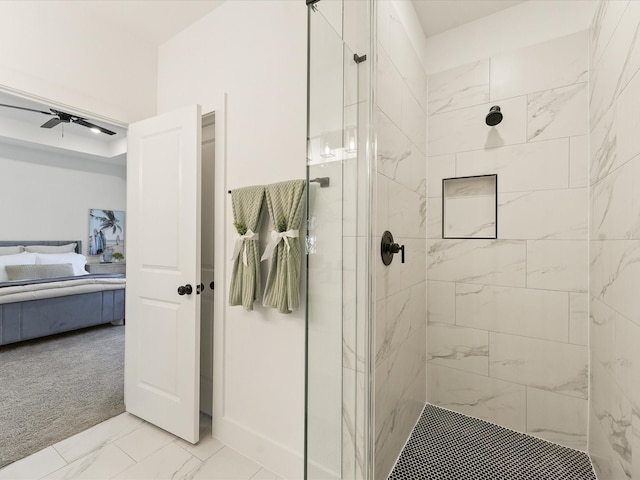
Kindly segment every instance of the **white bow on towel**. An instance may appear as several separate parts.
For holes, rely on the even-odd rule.
[[[290,249],[289,238],[299,238],[299,230],[290,230],[282,232],[278,232],[274,230],[271,233],[271,240],[267,246],[261,258],[261,262],[271,257],[276,247],[280,242],[280,241],[284,240],[288,252]]]
[[[244,240],[258,240],[259,234],[254,232],[250,229],[243,235],[239,236],[236,241],[232,257],[232,261],[235,261],[239,254],[242,245]],[[245,242],[243,253],[243,262],[244,266],[248,266],[247,251],[247,247]]]

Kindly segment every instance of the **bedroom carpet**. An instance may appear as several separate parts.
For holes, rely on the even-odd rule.
[[[0,347],[0,468],[119,414],[124,412],[124,326],[105,325],[18,344]]]

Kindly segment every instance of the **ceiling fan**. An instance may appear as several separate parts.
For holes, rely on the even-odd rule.
[[[51,128],[61,123],[73,123],[84,126],[97,133],[103,133],[109,135],[115,135],[115,132],[99,126],[87,121],[85,118],[50,108],[50,112],[5,104],[0,104],[0,107],[5,107],[22,110],[36,112],[51,116],[53,117],[40,126],[43,128]]]

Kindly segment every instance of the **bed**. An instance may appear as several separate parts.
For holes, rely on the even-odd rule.
[[[78,255],[81,251],[81,241],[0,241],[0,320],[0,346],[102,324],[125,320],[125,276],[118,274],[90,274],[84,271],[85,256]],[[24,256],[13,251],[20,246],[24,247]],[[36,257],[36,262],[32,267],[33,253]],[[73,243],[73,250],[68,250]]]

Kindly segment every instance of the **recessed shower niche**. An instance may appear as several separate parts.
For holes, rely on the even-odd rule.
[[[497,239],[497,174],[443,179],[442,200],[442,238],[453,239]]]

